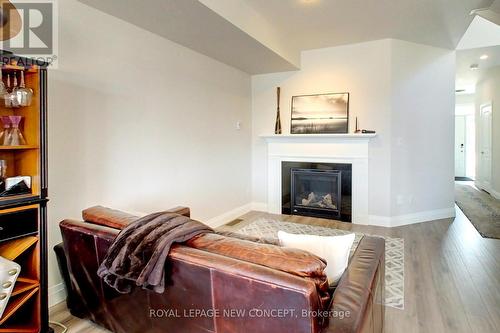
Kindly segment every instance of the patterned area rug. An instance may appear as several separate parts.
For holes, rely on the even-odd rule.
[[[386,242],[385,265],[385,294],[384,305],[400,309],[404,309],[404,240],[401,238],[396,238],[377,236],[384,238]],[[282,230],[290,233],[299,234],[311,234],[325,236],[332,236],[348,234],[353,232],[325,227],[295,223],[261,218],[245,226],[238,227],[236,224],[234,231],[243,234],[271,240],[277,240],[277,231]],[[351,255],[355,250],[360,240],[365,235],[361,233],[355,233],[355,238],[353,246],[351,250]]]
[[[484,237],[500,239],[500,201],[494,198],[490,195],[478,189],[471,183],[455,183],[455,197],[456,203],[482,236]]]

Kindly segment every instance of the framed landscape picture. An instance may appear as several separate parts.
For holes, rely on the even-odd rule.
[[[332,93],[330,94],[304,95],[292,97],[291,123],[291,134],[321,134],[344,133],[348,133],[349,99],[349,93]]]

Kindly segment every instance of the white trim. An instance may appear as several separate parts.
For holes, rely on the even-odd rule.
[[[370,225],[373,225],[387,227],[395,227],[418,223],[449,218],[454,218],[456,213],[454,206],[449,208],[441,209],[425,211],[421,212],[402,215],[389,217],[385,216],[380,216],[370,215],[369,218]]]
[[[63,282],[62,282],[48,288],[48,295],[49,307],[51,307],[66,300],[67,293],[66,292],[65,287]]]
[[[253,202],[252,201],[251,206],[252,211],[256,211],[267,212],[268,208],[268,206],[266,202]]]
[[[497,191],[493,189],[490,189],[490,195],[494,197],[495,199],[500,200],[500,192]]]
[[[238,207],[220,215],[214,217],[206,221],[205,223],[211,227],[214,228],[218,227],[227,223],[251,211],[252,209],[252,203],[249,203],[242,206]]]
[[[282,203],[281,188],[282,170],[282,162],[341,163],[352,164],[352,221],[356,224],[369,224],[369,218],[369,198],[368,183],[369,169],[368,165],[369,159],[369,140],[376,135],[370,134],[339,134],[335,135],[284,135],[260,136],[267,141],[267,212],[280,215]]]
[[[358,139],[367,140],[371,138],[376,137],[376,133],[363,134],[363,133],[350,133],[346,134],[277,134],[263,135],[259,135],[259,137],[264,139],[269,142],[291,142],[295,140],[300,141],[304,141],[310,139],[316,141],[324,139],[347,139],[351,140],[354,139]]]
[[[414,213],[390,217],[386,216],[369,215],[368,218],[367,223],[357,223],[360,224],[387,227],[395,227],[418,223],[443,219],[450,218],[454,218],[456,214],[455,207],[451,207],[449,208],[425,211]],[[255,211],[268,212],[268,205],[264,202],[252,202],[236,208],[206,221],[206,224],[214,228],[225,224],[234,220],[251,211]],[[500,197],[500,192],[496,192],[491,195]],[[280,212],[275,214],[281,214]]]
[[[492,191],[493,193],[493,189],[486,183],[480,180],[475,180],[474,183],[475,186],[479,189],[487,192],[491,194]]]
[[[368,219],[369,221],[369,225],[379,226],[386,227],[391,227],[391,217],[385,216],[369,215]]]

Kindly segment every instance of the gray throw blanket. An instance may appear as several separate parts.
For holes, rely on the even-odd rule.
[[[173,243],[181,243],[203,233],[213,233],[212,229],[201,223],[184,216],[172,213],[160,212],[145,216],[130,224],[119,233],[109,249],[97,273],[109,285],[120,293],[129,293],[134,285],[153,290],[158,293],[162,293],[165,289],[165,263]]]

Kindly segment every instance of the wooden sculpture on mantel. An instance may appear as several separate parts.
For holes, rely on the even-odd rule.
[[[277,113],[275,127],[275,134],[282,134],[281,122],[280,117],[280,87],[277,87]]]

